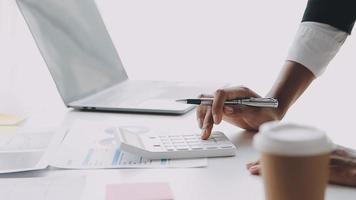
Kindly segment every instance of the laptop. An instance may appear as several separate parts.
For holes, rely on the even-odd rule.
[[[77,109],[107,111],[138,112],[149,113],[183,114],[195,107],[191,105],[180,104],[174,101],[179,98],[196,97],[202,93],[211,93],[223,84],[209,83],[194,83],[162,81],[130,80],[124,68],[99,12],[94,0],[17,0],[18,6],[27,24],[53,78],[60,95],[67,107],[71,107]]]

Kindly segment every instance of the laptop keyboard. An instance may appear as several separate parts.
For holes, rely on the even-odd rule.
[[[194,87],[193,85],[181,84],[173,82],[146,81],[145,81],[129,81],[121,84],[116,87],[92,100],[88,101],[84,103],[91,104],[93,103],[98,104],[102,104],[108,106],[129,106],[138,105],[145,101],[149,99],[155,99],[173,101],[180,98],[196,97],[200,94],[202,89],[198,87]]]

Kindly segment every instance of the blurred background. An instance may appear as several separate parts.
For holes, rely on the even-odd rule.
[[[232,85],[246,85],[263,96],[268,92],[281,68],[302,17],[307,0],[294,1],[276,0],[265,1],[260,0],[142,0],[97,0],[98,6],[124,65],[131,79],[194,81],[221,81],[228,82]],[[44,113],[50,114],[65,112],[65,107],[59,96],[54,83],[14,0],[0,0],[0,112]],[[356,94],[354,87],[356,83],[356,37],[350,36],[335,59],[330,64],[323,76],[317,79],[286,116],[286,120],[291,117],[301,123],[312,124],[327,130],[328,122],[352,129],[354,124],[345,118],[354,118],[353,114],[356,110],[353,104]],[[337,141],[349,146],[353,145],[349,138]],[[325,113],[320,120],[320,112]]]

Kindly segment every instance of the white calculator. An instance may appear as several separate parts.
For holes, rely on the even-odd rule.
[[[236,153],[236,148],[226,136],[221,132],[213,132],[208,140],[202,140],[200,134],[160,135],[139,135],[128,132],[119,132],[120,146],[121,150],[136,154],[148,159],[169,159],[192,158],[211,157],[234,156]]]

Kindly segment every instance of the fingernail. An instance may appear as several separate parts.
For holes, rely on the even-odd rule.
[[[207,129],[202,129],[201,136],[201,138],[205,138],[206,130]]]
[[[257,166],[252,166],[252,168],[251,166],[249,170],[251,174],[255,175],[259,174],[259,167]]]
[[[250,169],[251,171],[255,171],[259,168],[256,166],[251,166]]]
[[[231,107],[227,106],[224,107],[224,112],[228,114],[232,114],[234,111],[235,110]]]

